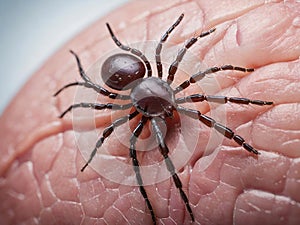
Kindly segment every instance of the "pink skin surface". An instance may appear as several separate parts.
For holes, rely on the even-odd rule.
[[[63,85],[80,79],[75,61],[67,50],[72,49],[79,55],[84,68],[88,68],[105,52],[117,48],[112,41],[104,23],[109,22],[120,40],[127,44],[149,40],[159,40],[162,34],[176,19],[183,12],[185,16],[182,22],[170,36],[169,41],[180,48],[185,40],[213,27],[218,28],[214,33],[200,40],[189,50],[207,67],[229,64],[256,69],[251,74],[232,71],[220,72],[213,75],[221,87],[209,94],[243,97],[273,101],[273,106],[243,106],[235,104],[226,104],[226,126],[231,128],[261,153],[258,157],[252,155],[230,140],[223,141],[222,137],[198,121],[192,120],[190,140],[198,138],[194,154],[188,163],[178,173],[191,204],[195,217],[195,224],[300,224],[300,53],[300,3],[296,1],[239,1],[235,0],[217,1],[159,1],[133,1],[94,24],[67,44],[47,61],[45,65],[31,78],[7,108],[0,119],[1,152],[0,165],[0,224],[152,224],[151,217],[137,186],[124,185],[112,182],[98,174],[91,166],[83,172],[79,172],[85,161],[77,147],[73,129],[71,112],[62,119],[56,118],[73,102],[76,88],[69,88],[54,99],[53,94]],[[176,188],[170,178],[162,182],[145,186],[157,217],[158,224],[190,224],[191,220]],[[113,154],[117,154],[128,158],[128,147],[121,145],[113,135],[105,143],[111,146]],[[112,114],[111,110],[99,111],[96,123],[99,133],[108,125]],[[145,164],[161,159],[158,149],[155,153],[149,152],[140,157],[140,163]],[[211,134],[222,140],[220,144],[212,145],[205,154]],[[198,108],[203,113],[211,114],[208,104],[198,104]],[[188,88],[183,94],[193,94],[193,88]],[[110,101],[102,96],[98,99],[103,103]],[[173,132],[178,141],[183,137]],[[142,135],[147,136],[147,128]],[[132,127],[138,122],[134,119]],[[172,142],[168,148],[172,149]],[[168,143],[170,136],[166,137]]]

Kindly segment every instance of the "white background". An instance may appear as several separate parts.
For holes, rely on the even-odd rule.
[[[65,43],[90,24],[114,9],[129,1],[127,0],[80,0],[64,1],[58,0],[46,1],[26,0],[28,1],[18,0],[0,0],[0,95],[0,115],[13,97],[30,76],[56,51]]]

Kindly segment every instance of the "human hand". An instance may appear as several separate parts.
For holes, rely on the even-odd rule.
[[[206,3],[204,1],[179,3],[170,2],[163,5],[143,1],[131,3],[98,22],[70,42],[50,59],[27,83],[1,117],[0,130],[2,139],[0,148],[2,153],[0,168],[2,180],[0,188],[1,210],[0,218],[8,224],[32,223],[37,219],[40,224],[54,223],[59,224],[95,223],[112,224],[137,223],[152,224],[151,217],[138,188],[110,182],[88,167],[82,174],[79,169],[86,163],[77,149],[72,130],[72,123],[70,115],[61,120],[56,117],[74,101],[75,90],[66,91],[56,98],[52,97],[53,93],[62,86],[80,78],[73,58],[68,52],[71,48],[79,55],[85,68],[94,63],[102,54],[116,48],[104,26],[104,22],[109,22],[120,39],[127,44],[149,40],[159,40],[164,32],[183,11],[186,17],[168,39],[180,48],[185,40],[211,27],[217,27],[215,34],[199,40],[190,50],[204,65],[211,66],[229,64],[255,68],[255,72],[246,74],[238,72],[220,72],[213,75],[222,88],[216,94],[274,101],[274,105],[265,107],[226,105],[226,124],[262,153],[255,158],[231,141],[226,141],[203,158],[211,130],[195,121],[191,128],[199,137],[195,151],[189,163],[178,173],[188,196],[195,216],[196,223],[207,224],[272,224],[299,224],[299,168],[299,104],[300,56],[299,4],[293,1],[274,3],[255,2],[222,4],[218,1]],[[176,188],[171,180],[145,187],[159,222],[170,223],[189,224],[191,220]],[[97,124],[99,133],[110,121],[111,111],[101,112]],[[158,153],[143,157],[142,163],[153,162],[160,159]],[[128,156],[127,146],[117,146],[113,153]],[[204,113],[209,113],[208,105],[202,105],[198,108]],[[117,138],[111,137],[106,145],[118,144]],[[109,102],[106,98],[100,96],[101,102]]]

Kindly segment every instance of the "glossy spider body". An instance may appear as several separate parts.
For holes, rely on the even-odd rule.
[[[152,76],[152,68],[146,56],[139,50],[122,44],[114,34],[109,24],[106,24],[110,34],[113,40],[118,47],[128,53],[121,53],[113,55],[105,60],[102,66],[101,75],[105,84],[115,90],[131,90],[130,95],[123,95],[109,91],[103,87],[92,82],[83,69],[80,61],[77,55],[72,51],[70,52],[75,56],[81,77],[84,82],[76,82],[68,84],[55,93],[55,97],[63,90],[71,86],[83,86],[94,90],[99,93],[112,99],[130,100],[130,103],[121,105],[110,103],[105,104],[91,103],[80,103],[72,105],[60,115],[60,119],[68,112],[75,108],[91,108],[97,110],[107,109],[118,110],[122,110],[133,108],[133,112],[114,121],[104,130],[102,135],[95,145],[88,160],[81,170],[82,171],[87,167],[106,138],[108,138],[115,128],[119,126],[141,114],[142,118],[134,129],[129,141],[130,143],[129,154],[132,160],[133,168],[140,191],[150,212],[152,218],[153,224],[156,224],[156,217],[154,211],[143,184],[143,180],[140,171],[140,165],[137,158],[136,143],[138,138],[141,133],[146,122],[150,121],[154,133],[161,153],[163,157],[168,170],[192,220],[196,221],[186,193],[182,190],[182,184],[177,174],[174,166],[168,155],[169,151],[168,147],[165,142],[162,132],[158,124],[168,118],[172,118],[175,111],[179,113],[200,121],[209,127],[213,128],[223,135],[228,139],[232,139],[246,150],[256,155],[260,153],[246,142],[241,136],[237,135],[230,129],[198,111],[181,106],[182,103],[191,102],[200,102],[204,101],[222,103],[230,102],[240,104],[271,105],[272,102],[235,97],[217,96],[211,96],[200,94],[195,94],[179,98],[174,96],[184,89],[188,88],[191,84],[199,81],[208,74],[215,73],[222,70],[235,70],[243,72],[251,72],[255,69],[226,65],[218,67],[213,67],[195,74],[174,89],[171,86],[178,67],[188,49],[195,44],[197,40],[210,34],[216,30],[212,29],[188,40],[181,50],[177,54],[176,58],[170,66],[168,72],[166,80],[163,80],[163,73],[161,59],[161,51],[164,43],[168,39],[169,35],[181,21],[184,15],[182,14],[176,21],[162,36],[155,50],[155,56],[157,71],[157,77]]]

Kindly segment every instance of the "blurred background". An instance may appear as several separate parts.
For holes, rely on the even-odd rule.
[[[18,0],[0,0],[0,95],[0,116],[5,108],[13,97],[32,74],[56,51],[65,43],[90,24],[114,9],[119,7],[130,0],[80,0],[64,1],[58,0],[46,1],[26,0],[28,1]]]

